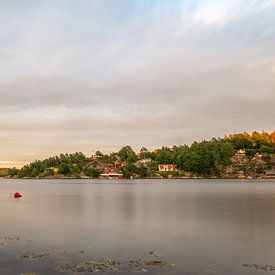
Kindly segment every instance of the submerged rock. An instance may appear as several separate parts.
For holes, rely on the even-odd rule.
[[[31,240],[19,237],[20,236],[6,236],[1,238],[7,241],[20,241],[31,242]]]
[[[243,264],[243,267],[249,268],[253,268],[257,270],[268,271],[275,271],[275,266],[270,265],[266,265],[252,264]]]
[[[145,263],[147,266],[163,266],[161,267],[166,266],[168,265],[165,261],[153,259],[154,260],[146,260]]]
[[[169,266],[167,262],[160,259],[136,259],[122,262],[117,260],[105,258],[100,258],[102,259],[89,261],[79,264],[67,264],[58,266],[58,270],[61,272],[69,272],[67,271],[75,272],[125,272],[129,273],[136,272],[149,272],[148,268],[161,267],[167,267]]]
[[[22,259],[34,260],[38,260],[42,258],[50,255],[50,253],[44,253],[28,252],[23,252],[19,254],[19,258]]]
[[[161,257],[161,254],[156,250],[152,250],[154,251],[149,251],[149,254],[152,256],[157,257]]]
[[[81,264],[70,264],[60,265],[57,269],[62,272],[68,271],[81,272],[106,272],[119,271],[119,267],[121,263],[119,261],[115,261],[110,259],[106,259],[102,258],[104,259],[89,261],[90,262],[85,262]]]
[[[17,240],[15,241],[24,240],[22,238],[15,236],[7,236],[9,237],[4,237],[5,240]]]

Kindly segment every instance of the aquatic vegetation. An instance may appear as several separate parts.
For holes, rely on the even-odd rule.
[[[7,236],[9,237],[4,237],[5,240],[17,240],[15,241],[24,240],[22,238],[15,236]]]
[[[150,268],[159,267],[165,267],[172,266],[165,261],[159,258],[157,251],[150,251],[149,254],[153,256],[153,258],[135,259],[130,260],[126,261],[121,261],[113,259],[106,258],[102,258],[98,260],[94,260],[88,261],[78,264],[67,264],[58,266],[58,271],[63,272],[71,271],[72,272],[148,272]]]
[[[243,264],[243,267],[257,269],[255,270],[268,271],[275,271],[275,266],[270,265],[266,265],[252,264]]]
[[[154,260],[146,260],[145,263],[147,266],[167,266],[167,263],[165,261],[153,259]]]
[[[23,238],[18,236],[5,236],[1,238],[2,240],[9,241],[21,241],[30,242],[33,240]]]
[[[38,260],[42,258],[50,255],[50,253],[44,252],[45,253],[31,252],[23,252],[19,254],[19,258],[22,259],[34,260]]]

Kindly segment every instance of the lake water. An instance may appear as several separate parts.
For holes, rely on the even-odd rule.
[[[252,267],[245,268],[242,264],[275,265],[275,182],[265,180],[253,181],[227,180],[131,180],[127,181],[97,180],[0,180],[0,274],[23,274],[29,272],[40,274],[61,274],[58,266],[68,263],[77,265],[83,262],[104,258],[116,259],[123,262],[135,259],[145,259],[153,257],[147,253],[155,249],[168,264],[164,267],[156,267],[148,268],[149,274],[263,274],[268,272],[258,270]],[[30,259],[21,255],[32,253],[50,253],[38,259]],[[10,194],[19,190],[24,196],[19,199],[13,198]],[[62,274],[72,274],[68,269]]]

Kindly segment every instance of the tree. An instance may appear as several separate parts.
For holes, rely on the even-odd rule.
[[[59,168],[60,173],[64,175],[66,175],[70,173],[71,171],[70,166],[68,164],[64,163],[62,163]]]
[[[130,179],[131,175],[130,171],[129,171],[128,167],[123,167],[122,171],[123,175],[124,178],[129,179]]]
[[[262,154],[264,153],[271,154],[275,151],[274,150],[272,147],[264,145],[262,145],[259,149],[259,153],[263,153]]]
[[[148,176],[148,168],[144,166],[142,166],[138,169],[140,170],[138,171],[141,178],[144,178]]]
[[[140,157],[144,159],[147,158],[151,158],[151,154],[147,148],[143,147],[140,149]]]
[[[100,171],[96,168],[88,168],[87,170],[86,168],[84,172],[85,174],[86,175],[93,178],[98,178],[100,175]]]
[[[98,151],[95,152],[95,155],[101,157],[103,156],[102,152],[98,150]]]
[[[118,154],[122,161],[133,162],[135,162],[137,159],[137,157],[135,153],[130,146],[126,146],[122,148],[121,148],[119,152],[118,153]]]
[[[254,156],[257,152],[257,150],[255,149],[247,149],[246,151],[246,155],[249,156]]]
[[[161,164],[174,164],[175,160],[174,153],[172,150],[167,147],[163,147],[162,149],[157,152],[156,156],[156,160]]]

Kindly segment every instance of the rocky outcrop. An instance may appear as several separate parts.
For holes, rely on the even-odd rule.
[[[239,178],[251,176],[252,177],[264,177],[266,173],[266,171],[270,170],[274,165],[275,168],[275,156],[266,155],[268,154],[263,155],[256,153],[255,155],[251,156],[247,155],[243,152],[239,153],[238,151],[231,159],[231,164],[229,165],[225,168],[223,176],[225,177],[234,178]]]

